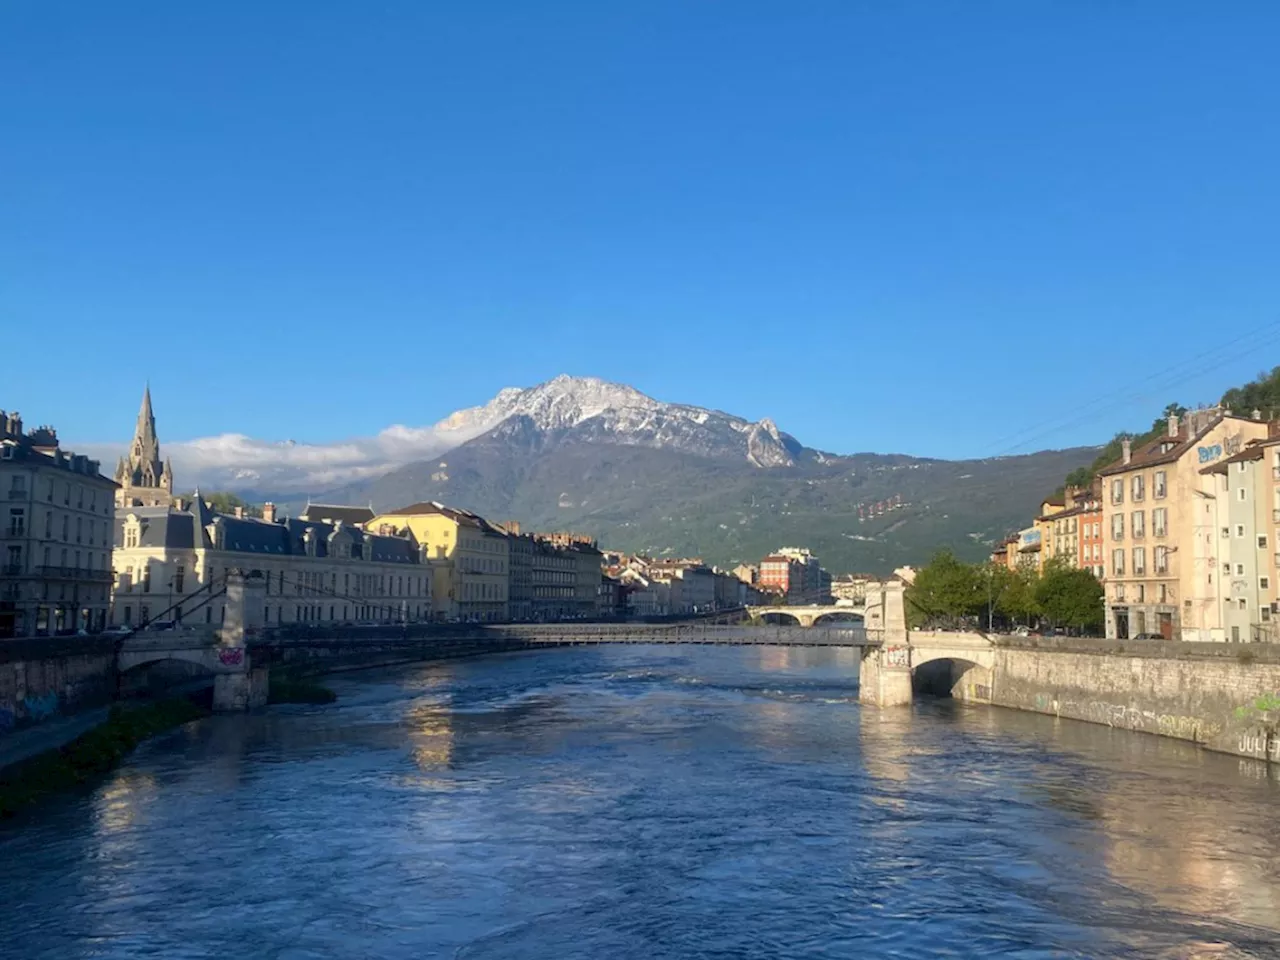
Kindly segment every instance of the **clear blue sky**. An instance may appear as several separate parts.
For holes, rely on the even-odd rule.
[[[1168,399],[1207,400],[1280,359],[1280,3],[1128,2],[654,2],[107,3],[10,0],[0,10],[0,320],[3,333],[0,403],[79,441],[127,438],[144,379],[152,381],[164,439],[230,432],[314,442],[373,433],[390,423],[425,424],[509,385],[529,385],[563,372],[622,380],[658,396],[775,420],[809,444],[842,452],[872,449],[950,456],[1002,453],[1006,438],[1105,398],[1031,447],[1091,442],[1150,419]],[[1231,338],[1266,327],[1253,341],[1229,349]]]

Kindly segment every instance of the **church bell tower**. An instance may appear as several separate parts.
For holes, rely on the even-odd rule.
[[[168,460],[161,460],[149,385],[145,389],[128,455],[120,459],[115,474],[115,480],[121,485],[116,494],[117,509],[133,506],[168,506],[172,503],[173,488],[172,467]]]

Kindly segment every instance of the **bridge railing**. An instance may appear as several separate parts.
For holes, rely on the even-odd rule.
[[[483,640],[487,638],[541,642],[643,642],[760,645],[776,643],[792,646],[877,646],[878,637],[869,637],[865,626],[840,624],[806,627],[778,624],[757,625],[743,624],[731,625],[700,622],[686,622],[674,624],[604,623],[459,625],[425,624],[392,625],[351,628],[337,625],[301,625],[265,630],[252,646],[292,646],[318,642],[375,643],[403,640]],[[121,642],[128,649],[184,649],[217,643],[217,631],[139,631]]]

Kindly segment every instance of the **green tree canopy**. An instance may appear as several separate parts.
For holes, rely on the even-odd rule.
[[[915,580],[907,591],[908,619],[916,624],[932,621],[953,621],[976,614],[985,608],[987,593],[986,581],[974,566],[961,563],[950,550],[942,550],[935,554],[929,564],[917,572]]]
[[[1036,594],[1037,572],[1033,566],[1025,566],[1011,571],[1006,569],[1004,587],[996,606],[997,611],[1004,617],[1012,621],[1029,625],[1042,611]]]
[[[1092,572],[1058,562],[1050,562],[1034,586],[1034,598],[1043,616],[1055,625],[1080,629],[1099,628],[1103,620],[1103,588]]]
[[[1250,415],[1253,409],[1258,409],[1267,419],[1280,414],[1280,365],[1267,372],[1260,372],[1254,380],[1242,386],[1227,390],[1221,400],[1223,405],[1244,416]]]

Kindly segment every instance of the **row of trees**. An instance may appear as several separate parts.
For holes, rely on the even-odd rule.
[[[979,626],[986,629],[1007,629],[1018,625],[1060,628],[1083,633],[1099,632],[1103,622],[1103,588],[1091,571],[1079,569],[1057,559],[1049,562],[1041,573],[1032,568],[1011,569],[997,563],[967,564],[960,561],[948,550],[942,550],[919,572],[906,594],[908,619],[915,626]]]

